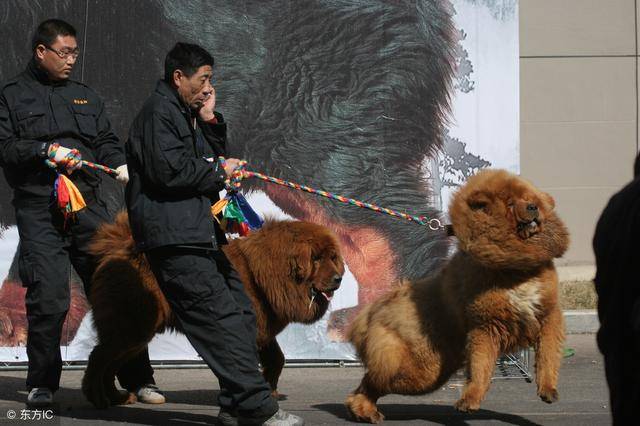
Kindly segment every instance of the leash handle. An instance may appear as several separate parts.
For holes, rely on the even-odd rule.
[[[79,150],[75,149],[71,149],[70,153],[65,157],[69,163],[69,161],[74,161],[81,162],[83,166],[86,166],[95,170],[100,170],[116,177],[118,174],[117,170],[107,167],[103,165],[91,162],[86,160],[82,160],[80,154]],[[60,147],[60,144],[56,143],[52,143],[48,155],[48,159],[44,161],[48,166],[55,169],[59,167],[59,164],[54,161],[57,151]],[[65,163],[63,166],[67,165]]]

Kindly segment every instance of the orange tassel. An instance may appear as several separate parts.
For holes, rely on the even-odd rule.
[[[211,212],[215,220],[220,224],[221,224],[221,220],[217,216],[223,212],[228,203],[228,199],[226,197],[222,199],[221,199],[214,204],[211,208]]]
[[[86,204],[80,192],[73,182],[64,175],[59,174],[55,186],[56,202],[65,217],[65,219],[86,207]]]

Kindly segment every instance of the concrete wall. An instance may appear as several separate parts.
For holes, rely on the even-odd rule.
[[[554,196],[559,213],[569,226],[573,245],[560,263],[590,263],[594,261],[591,246],[591,241],[598,217],[611,195],[631,180],[633,163],[638,147],[638,0],[520,0],[521,174]]]

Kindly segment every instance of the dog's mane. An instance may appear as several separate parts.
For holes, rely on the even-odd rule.
[[[233,240],[225,250],[230,259],[232,259],[238,268],[246,268],[246,272],[252,276],[258,298],[265,298],[276,314],[284,321],[311,322],[317,320],[318,309],[311,310],[307,307],[309,300],[309,276],[297,277],[296,270],[303,267],[295,263],[301,252],[308,250],[309,252],[332,249],[339,253],[339,246],[333,234],[325,228],[309,222],[267,220],[261,229],[253,232],[252,237]]]

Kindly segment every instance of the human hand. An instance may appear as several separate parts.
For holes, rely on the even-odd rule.
[[[128,184],[129,178],[128,169],[126,164],[124,164],[116,168],[117,173],[116,176],[116,180],[124,185]]]
[[[70,174],[75,170],[82,167],[82,154],[76,149],[70,149],[56,143],[49,146],[48,157],[57,165],[65,167],[66,171]]]
[[[212,87],[212,91],[205,99],[201,107],[198,112],[200,117],[203,121],[208,121],[212,120],[215,116],[214,112],[215,108],[216,100],[215,88]]]
[[[231,177],[236,168],[240,165],[241,160],[234,158],[226,158],[225,161],[224,169],[227,176],[227,177]]]

